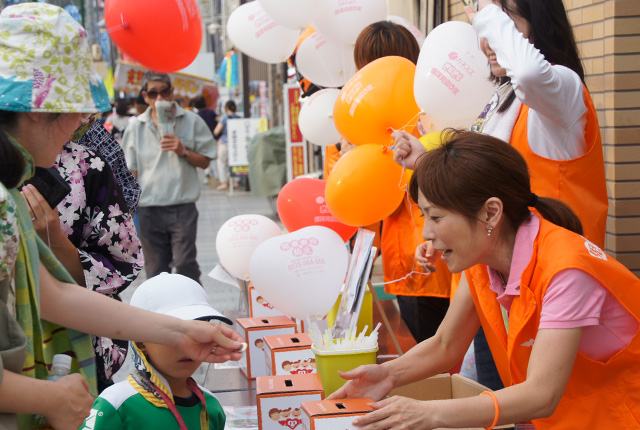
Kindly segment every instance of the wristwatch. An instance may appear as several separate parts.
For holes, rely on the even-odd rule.
[[[190,153],[189,149],[187,148],[185,148],[185,152],[182,157],[182,158],[186,158],[185,159],[189,157]]]

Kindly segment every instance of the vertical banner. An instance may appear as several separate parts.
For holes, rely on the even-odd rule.
[[[268,123],[266,118],[240,118],[238,119],[228,119],[227,124],[228,148],[228,160],[230,175],[236,177],[248,175],[249,166],[248,155],[248,148],[254,136],[268,130]]]
[[[296,84],[287,84],[283,86],[285,115],[285,125],[287,172],[287,181],[290,181],[301,175],[308,173],[307,154],[307,149],[306,144],[299,127],[299,114],[301,107],[299,100],[301,93],[300,87]]]

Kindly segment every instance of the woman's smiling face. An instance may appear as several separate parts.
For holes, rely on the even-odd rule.
[[[419,192],[418,205],[425,219],[422,235],[425,240],[431,240],[436,251],[440,253],[442,261],[446,263],[450,271],[454,273],[459,273],[475,265],[483,262],[486,244],[487,230],[480,221],[470,222],[464,215],[439,208],[427,201],[423,194]]]

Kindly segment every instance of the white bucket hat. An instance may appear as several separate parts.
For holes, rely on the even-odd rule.
[[[103,80],[94,70],[86,32],[63,8],[43,3],[28,2],[4,8],[0,14],[0,110],[28,112],[90,113],[110,111],[110,102]]]
[[[207,320],[216,319],[231,325],[232,321],[214,309],[209,305],[208,298],[202,286],[195,281],[185,276],[177,274],[170,274],[165,272],[143,282],[136,290],[131,298],[130,304],[139,308],[176,317],[185,320]]]

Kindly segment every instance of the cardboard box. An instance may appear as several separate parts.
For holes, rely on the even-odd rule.
[[[318,374],[302,374],[300,375],[261,376],[256,378],[256,389],[259,430],[302,430],[302,422],[301,401],[319,401],[324,398],[322,385]]]
[[[424,401],[431,400],[457,399],[480,395],[484,391],[491,391],[489,388],[475,381],[458,374],[451,375],[447,374],[440,374],[393,390],[389,393],[389,397],[394,396],[402,396]],[[513,428],[513,425],[495,426],[496,429],[502,429]],[[482,430],[482,426],[475,428],[456,429],[458,430]]]
[[[266,365],[268,375],[291,375],[317,373],[315,359],[315,355],[311,349],[312,341],[307,333],[299,333],[291,335],[286,335],[264,336],[264,346]]]
[[[303,413],[302,417],[304,430],[356,430],[359,428],[352,425],[357,416],[365,415],[373,410],[369,404],[374,400],[367,398],[348,398],[350,399],[326,400],[311,402],[303,402],[302,407]]]
[[[248,346],[240,361],[240,369],[248,379],[254,379],[258,376],[267,376],[263,337],[271,335],[279,335],[292,334],[296,333],[296,323],[286,316],[275,316],[273,317],[251,318],[238,318],[236,321],[236,329],[243,338],[246,339]]]

